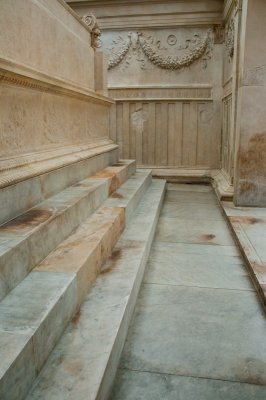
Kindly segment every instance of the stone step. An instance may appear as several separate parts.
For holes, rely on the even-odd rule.
[[[137,171],[132,177],[132,178],[126,181],[126,183],[110,196],[105,203],[105,207],[121,207],[125,209],[125,214],[126,222],[129,221],[134,211],[143,195],[151,183],[152,179],[152,174],[151,170],[142,169]]]
[[[102,143],[95,147],[95,143],[84,146],[79,146],[79,152],[76,145],[73,154],[67,146],[66,149],[61,148],[60,157],[58,157],[58,149],[53,151],[49,150],[49,160],[47,160],[47,149],[44,153],[44,165],[39,162],[41,155],[39,152],[37,160],[29,154],[24,161],[22,158],[20,167],[13,168],[11,161],[8,169],[4,170],[2,165],[0,165],[0,202],[1,206],[0,213],[0,224],[12,219],[25,212],[39,203],[76,183],[117,162],[118,160],[118,146],[113,144],[109,141],[104,140]],[[14,162],[17,166],[17,157],[14,157]],[[65,158],[64,153],[69,154]]]
[[[134,160],[119,160],[119,162],[108,167],[103,170],[99,171],[95,174],[95,178],[107,178],[109,181],[109,194],[111,194],[117,190],[124,182],[126,182],[129,177],[133,175],[136,171],[136,161]]]
[[[135,163],[131,161],[124,161],[111,167],[106,168],[93,177],[90,177],[68,188],[37,205],[18,217],[0,226],[0,299],[4,298],[7,294],[23,280],[32,269],[36,265],[42,260],[83,221],[107,199],[108,195],[127,179],[135,170]]]
[[[23,399],[48,356],[59,339],[67,324],[78,310],[86,295],[89,287],[100,271],[102,263],[107,259],[111,252],[124,227],[126,208],[108,207],[100,207],[66,239],[61,243],[14,289],[0,302],[0,357],[1,361],[0,378],[0,400],[10,399],[19,400]],[[136,180],[135,175],[128,179],[138,183],[140,192],[143,186],[143,174]],[[139,194],[137,190],[131,193],[133,198]]]
[[[157,180],[152,183],[140,202],[136,212],[117,243],[111,256],[103,266],[101,273],[92,286],[81,309],[75,316],[47,361],[26,400],[100,400],[104,400],[108,398],[116,372],[141,283],[163,200],[165,188],[165,181]]]

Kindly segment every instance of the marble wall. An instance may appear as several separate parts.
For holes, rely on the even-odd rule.
[[[266,25],[266,4],[264,0],[251,0],[243,2],[243,20],[240,35],[239,77],[238,100],[236,118],[236,160],[235,183],[235,203],[238,205],[257,206],[266,206],[266,115],[265,111],[266,97],[266,51],[265,47]]]
[[[138,165],[157,168],[186,167],[193,171],[198,168],[216,169],[220,167],[221,125],[222,62],[223,48],[219,35],[219,27],[222,21],[222,1],[202,1],[175,2],[168,0],[161,3],[154,1],[143,1],[141,5],[136,1],[113,1],[103,6],[100,1],[73,1],[69,3],[80,16],[91,10],[97,17],[102,31],[102,48],[106,52],[108,63],[108,86],[110,96],[116,100],[117,107],[113,107],[110,122],[112,138],[119,144],[121,158],[136,158]]]
[[[0,185],[12,184],[12,169],[27,165],[30,173],[31,169],[29,162],[42,162],[50,157],[58,155],[64,166],[64,158],[61,154],[73,154],[102,144],[110,143],[109,130],[109,113],[113,100],[101,94],[105,93],[103,70],[100,63],[101,58],[96,56],[91,40],[91,30],[73,11],[63,0],[0,0],[0,26],[1,30],[0,44]],[[10,171],[9,177],[6,171]]]

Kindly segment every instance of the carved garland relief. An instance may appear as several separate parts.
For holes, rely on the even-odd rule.
[[[235,30],[235,26],[234,19],[231,19],[227,25],[226,27],[225,36],[225,43],[229,59],[230,62],[233,57],[234,53],[234,42]]]
[[[169,48],[162,46],[161,41],[150,35],[146,35],[140,32],[129,32],[126,38],[121,35],[113,41],[109,50],[108,70],[117,67],[124,59],[124,69],[129,66],[131,58],[134,57],[139,61],[142,69],[147,69],[147,60],[153,64],[163,69],[170,70],[179,70],[192,64],[196,61],[200,59],[203,61],[203,65],[206,69],[207,64],[207,60],[211,58],[210,52],[212,48],[211,37],[212,30],[209,29],[205,35],[201,36],[195,33],[192,38],[186,40],[184,45],[180,45],[174,48],[175,53],[178,51],[182,51],[182,55],[170,54],[168,53]],[[167,44],[172,48],[177,44],[177,39],[174,34],[170,34],[166,40]]]

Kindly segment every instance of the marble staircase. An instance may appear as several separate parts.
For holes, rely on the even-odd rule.
[[[23,400],[35,382],[28,398],[49,399],[72,398],[66,385],[63,391],[62,384],[83,385],[83,398],[99,399],[105,398],[110,388],[122,349],[131,315],[133,311],[161,206],[165,188],[165,181],[153,181],[150,170],[136,170],[135,161],[121,161],[94,173],[62,189],[10,220],[4,221],[0,228],[0,355],[1,362],[0,377],[0,400]],[[85,361],[78,371],[68,366],[83,357]],[[53,383],[46,385],[47,373],[53,375]],[[108,326],[108,317],[112,322],[112,326]],[[63,376],[68,372],[70,376]]]

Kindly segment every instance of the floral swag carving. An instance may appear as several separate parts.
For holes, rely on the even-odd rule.
[[[226,34],[225,43],[229,59],[230,62],[233,57],[234,53],[234,44],[235,28],[235,24],[233,19],[232,18],[226,27]]]
[[[197,34],[194,34],[193,40],[187,40],[184,46],[179,46],[177,50],[185,50],[185,53],[181,56],[165,54],[168,48],[162,46],[160,41],[156,40],[153,36],[146,36],[139,32],[132,32],[127,35],[127,39],[123,38],[121,35],[114,41],[109,49],[109,55],[108,68],[109,70],[120,64],[126,57],[130,49],[136,56],[137,60],[141,62],[141,68],[145,69],[145,60],[143,57],[144,54],[151,63],[161,68],[169,70],[178,70],[189,66],[196,61],[202,58],[205,68],[206,66],[206,61],[210,59],[211,43],[211,35],[212,31],[210,28],[205,35],[201,37]],[[171,46],[176,43],[176,39],[175,35],[168,35],[167,43]],[[126,60],[126,66],[129,66],[129,60]]]

